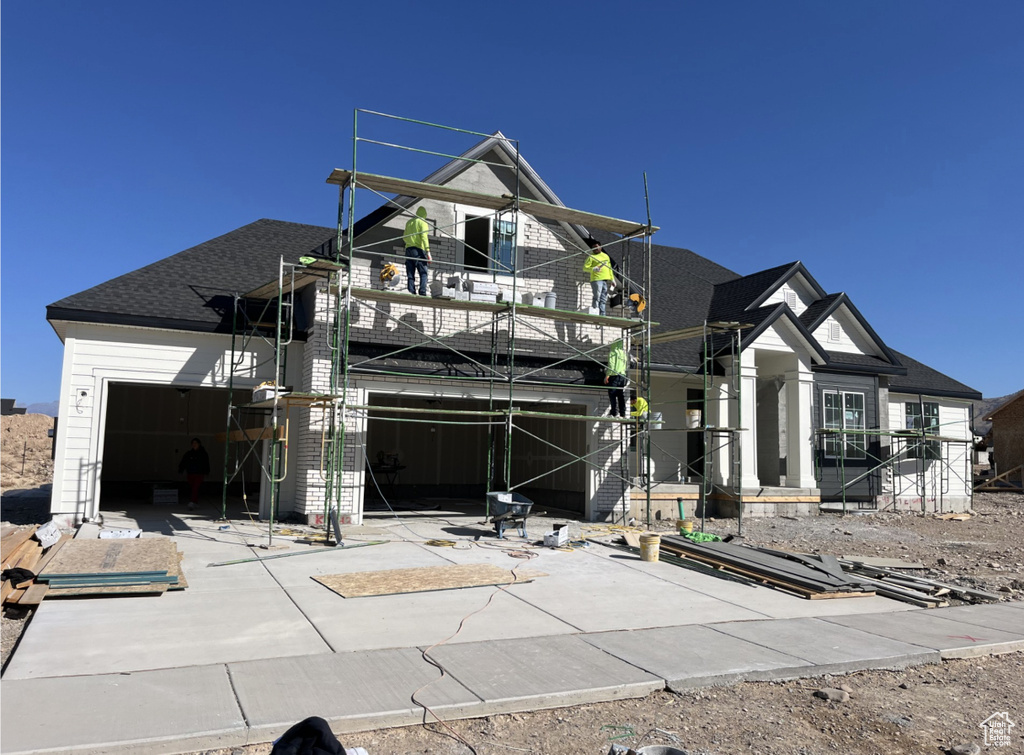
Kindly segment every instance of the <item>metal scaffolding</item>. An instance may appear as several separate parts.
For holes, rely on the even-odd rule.
[[[299,406],[322,413],[321,474],[324,484],[323,521],[342,508],[346,481],[346,421],[486,425],[488,435],[486,491],[515,491],[573,464],[583,464],[621,482],[623,494],[633,485],[624,462],[616,469],[594,460],[617,450],[624,461],[631,437],[642,451],[637,471],[650,517],[652,479],[649,470],[652,437],[651,416],[632,419],[524,409],[517,388],[581,394],[605,393],[607,386],[558,376],[559,367],[603,364],[609,341],[603,337],[589,347],[545,330],[540,323],[560,323],[581,327],[594,326],[620,333],[628,353],[638,353],[632,383],[635,394],[651,399],[651,347],[671,334],[652,336],[652,234],[658,230],[650,221],[634,222],[593,214],[521,196],[523,166],[517,142],[498,134],[485,134],[364,110],[354,111],[352,170],[333,170],[327,181],[339,187],[337,235],[323,253],[298,265],[282,261],[277,280],[236,299],[229,386],[231,397],[226,437],[239,441],[233,469],[225,452],[225,484],[222,508],[226,510],[227,484],[243,467],[239,460],[260,456],[263,479],[269,486],[268,517],[272,525],[287,464],[289,409]],[[475,250],[496,283],[499,275],[511,277],[509,298],[497,302],[438,297],[420,297],[360,284],[354,277],[355,260],[373,260],[381,264],[405,259],[393,250],[403,234],[376,240],[362,236],[356,219],[357,197],[366,192],[382,201],[388,215],[412,216],[411,208],[418,199],[437,200],[488,210],[512,228],[510,254],[499,260],[490,249]],[[645,301],[646,309],[633,317],[607,316],[522,303],[519,288],[529,274],[549,265],[577,265],[583,250],[569,233],[560,237],[570,253],[529,265],[519,254],[520,214],[570,225],[577,233],[599,231],[615,237],[603,245],[606,250],[625,243],[619,278]],[[267,400],[234,402],[236,379],[249,367],[236,357],[253,338],[262,338],[273,355],[273,386],[284,388],[286,347],[295,334],[295,296],[318,280],[327,290],[327,340],[331,354],[328,390],[315,393],[275,390]],[[356,171],[359,144],[364,143],[486,165],[506,173],[512,192],[494,194]],[[409,357],[444,354],[443,367],[429,371],[430,380],[487,386],[486,410],[456,410],[373,405],[356,399],[352,388],[359,377],[425,378],[406,364]],[[490,140],[510,157],[508,163],[399,145],[360,135],[360,115]],[[604,423],[614,429],[611,440],[583,453],[565,448],[523,426],[525,418],[541,418],[559,422]],[[716,359],[729,352],[738,365],[739,329],[735,324],[710,323],[683,337],[702,337],[705,343],[702,370],[705,387],[702,416],[707,418],[707,398]],[[730,449],[731,478],[738,487],[740,460],[735,428],[709,426],[696,429],[705,436],[701,503],[724,490],[713,488],[713,446],[719,442]],[[434,336],[389,311],[391,303],[435,311],[436,317],[469,312],[486,315],[484,322]],[[513,480],[513,445],[519,437],[532,439],[563,457],[565,462],[529,479]],[[416,334],[401,343],[369,344],[352,334],[358,309],[401,332]],[[239,436],[247,414],[262,416],[265,430]],[[517,349],[517,340],[531,338],[549,344],[541,355]],[[490,343],[485,353],[459,345],[459,338],[476,335]],[[435,228],[444,239],[457,239],[456,227]],[[716,344],[716,337],[727,332],[727,344]],[[452,261],[453,273],[467,265]],[[733,395],[739,398],[738,369]]]
[[[959,481],[968,499],[973,502],[973,463],[972,456],[973,438],[940,435],[942,425],[935,425],[907,430],[824,428],[816,429],[815,478],[820,484],[825,477],[825,458],[834,459],[842,512],[847,513],[854,485],[887,471],[892,475],[892,502],[908,494],[921,499],[921,511],[926,513],[928,497],[936,499],[939,513],[945,513],[944,498],[949,494],[954,481]],[[868,468],[851,477],[847,477],[847,448],[854,445],[861,450]],[[871,438],[879,439],[879,455],[872,454],[864,441]],[[831,438],[838,453],[826,458],[827,444]],[[896,467],[902,464],[910,464],[914,469],[909,475]],[[957,458],[962,449],[964,469],[957,469]],[[938,468],[938,474],[929,475],[930,461]],[[872,510],[877,510],[877,495],[872,497]],[[927,397],[918,396],[919,405]],[[889,444],[881,444],[882,439],[889,439]]]

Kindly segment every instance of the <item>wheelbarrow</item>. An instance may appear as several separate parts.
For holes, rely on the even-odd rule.
[[[521,494],[512,492],[492,492],[487,494],[488,511],[499,539],[504,539],[505,528],[516,527],[520,536],[526,539],[526,521],[531,511],[533,502]]]

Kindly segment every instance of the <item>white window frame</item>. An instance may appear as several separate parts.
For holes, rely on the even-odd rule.
[[[822,394],[822,429],[866,430],[866,394],[858,391],[824,390]],[[839,452],[839,443],[845,443],[842,458],[854,460],[866,459],[866,435],[836,435],[826,434],[824,440],[824,458],[837,459],[841,458]],[[848,427],[847,422],[847,396],[859,396],[861,404],[860,408],[861,418],[860,427]],[[830,423],[826,412],[830,408],[839,408],[839,424]],[[826,407],[828,395],[839,397],[839,407]]]
[[[923,429],[926,435],[939,435],[941,405],[935,401],[925,401],[919,402],[907,401],[904,408],[904,421],[906,430],[919,433],[923,428],[916,425],[923,418],[917,410],[924,410],[924,419],[931,420]],[[939,441],[925,441],[922,445],[918,439],[908,439],[908,448],[907,459],[941,460],[942,455]],[[929,409],[934,407],[934,414],[929,414]]]
[[[513,277],[512,272],[498,269],[487,270],[480,268],[467,268],[465,260],[465,230],[468,217],[485,217],[488,221],[488,256],[492,254],[491,246],[494,236],[494,223],[496,219],[511,220],[511,213],[499,213],[493,210],[465,205],[457,204],[453,206],[455,224],[453,236],[456,242],[455,264],[465,272],[474,280],[491,280],[495,278],[500,282],[511,284]],[[520,212],[517,219],[515,247],[516,247],[516,270],[521,269],[524,263],[524,248],[525,230],[524,216]]]

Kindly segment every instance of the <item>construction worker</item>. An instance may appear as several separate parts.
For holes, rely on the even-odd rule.
[[[599,243],[592,238],[588,240],[590,248],[583,266],[584,272],[589,273],[592,290],[592,308],[597,308],[601,316],[606,315],[608,292],[609,286],[614,277],[610,258],[602,249]]]
[[[611,417],[621,416],[626,417],[624,389],[627,383],[627,373],[628,361],[622,340],[618,339],[611,344],[605,374],[604,383],[609,386],[608,392],[611,408]]]
[[[644,419],[647,417],[649,406],[647,400],[640,396],[636,396],[631,399],[631,417],[640,420]]]
[[[192,438],[189,449],[183,456],[178,466],[179,473],[185,472],[188,481],[190,494],[188,506],[189,510],[195,510],[199,501],[200,489],[206,475],[210,473],[209,457],[199,438]]]
[[[407,288],[410,294],[416,294],[416,273],[419,272],[419,295],[427,296],[427,266],[432,260],[429,248],[429,226],[425,219],[427,215],[426,207],[421,206],[416,209],[416,216],[407,221],[403,238],[405,245],[407,280]]]

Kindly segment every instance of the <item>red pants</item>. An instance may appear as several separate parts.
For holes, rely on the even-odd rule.
[[[200,474],[188,474],[187,478],[190,489],[190,503],[198,503],[200,487],[204,479],[204,475]]]

